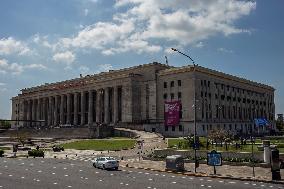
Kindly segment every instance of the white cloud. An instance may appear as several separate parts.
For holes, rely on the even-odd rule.
[[[53,60],[56,62],[61,63],[67,63],[65,64],[69,65],[74,62],[75,58],[75,55],[70,51],[66,51],[61,53],[57,53],[53,56]]]
[[[88,9],[84,9],[84,15],[87,16],[89,12],[89,10]]]
[[[183,47],[187,45],[192,45],[198,48],[205,46],[203,41],[213,36],[220,35],[228,36],[233,34],[248,33],[249,31],[235,26],[235,22],[239,19],[250,14],[256,7],[256,1],[238,0],[181,0],[117,0],[114,6],[118,12],[113,15],[112,21],[106,22],[98,22],[83,29],[76,35],[72,37],[61,38],[55,47],[60,50],[89,49],[95,49],[101,51],[102,54],[109,55],[131,51],[136,53],[151,52],[157,52],[162,50],[162,46],[168,46],[173,43]],[[85,9],[85,14],[88,14],[89,10]],[[163,45],[160,45],[162,39]]]
[[[204,47],[204,43],[203,42],[199,42],[195,44],[195,47],[199,48],[203,48]]]
[[[6,60],[4,59],[0,59],[0,74],[5,74],[9,73],[13,75],[17,75],[22,73],[24,71],[28,69],[42,70],[47,69],[44,65],[40,64],[27,64],[27,65],[15,63],[10,63]]]
[[[80,73],[84,75],[88,73],[89,73],[90,69],[86,66],[80,66],[79,69]]]
[[[224,48],[221,47],[221,48],[216,49],[220,52],[225,53],[233,53],[233,50],[231,50]]]
[[[0,81],[0,86],[3,86],[7,84],[5,83],[1,83]]]
[[[27,55],[32,52],[31,51],[28,46],[24,43],[20,41],[18,41],[11,37],[7,38],[4,38],[0,39],[0,55],[7,55],[14,54],[23,55]]]
[[[98,68],[96,72],[94,73],[107,72],[113,68],[111,64],[101,64],[97,66],[99,67]]]

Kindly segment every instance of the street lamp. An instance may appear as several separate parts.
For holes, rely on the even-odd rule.
[[[193,103],[194,111],[194,152],[195,172],[196,174],[197,165],[198,161],[197,163],[197,152],[196,154],[197,148],[197,140],[196,138],[197,134],[196,129],[197,131],[196,126],[196,92],[194,89],[194,105]],[[193,73],[195,73],[195,63],[193,59],[188,55],[184,53],[179,51],[178,49],[172,48],[170,49],[172,50],[179,53],[180,54],[188,58],[192,61],[194,68]],[[194,85],[195,87],[195,74],[193,77]]]

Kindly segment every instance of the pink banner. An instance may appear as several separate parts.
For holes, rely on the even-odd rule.
[[[181,105],[180,101],[173,101],[169,102],[165,102],[165,113],[164,111],[165,117],[164,115],[165,119],[165,126],[176,126],[178,125],[180,120],[179,113]]]

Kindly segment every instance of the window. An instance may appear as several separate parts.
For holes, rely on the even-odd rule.
[[[167,94],[166,92],[163,96],[164,100],[168,99],[167,98]]]
[[[181,92],[178,92],[178,99],[181,99]]]
[[[168,126],[165,126],[165,131],[168,131]]]
[[[212,125],[210,124],[209,128],[210,126],[210,130],[212,130]]]
[[[207,85],[208,83],[208,88],[210,88],[210,81],[208,81],[208,82]]]
[[[175,126],[172,126],[172,131],[175,131]]]
[[[175,99],[174,98],[174,93],[171,93],[171,100]]]
[[[203,86],[203,80],[201,80],[201,86]]]
[[[179,125],[179,131],[182,131],[183,129],[182,125]]]
[[[202,125],[202,128],[204,132],[205,130],[205,125]]]
[[[181,86],[181,80],[178,80],[178,86]]]
[[[167,88],[167,82],[164,82],[164,88]]]
[[[171,81],[170,86],[173,87],[174,87],[174,81]]]

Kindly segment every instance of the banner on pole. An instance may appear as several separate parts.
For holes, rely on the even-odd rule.
[[[164,110],[165,110],[164,114],[165,122],[165,126],[175,126],[179,125],[180,117],[179,118],[180,114],[181,102],[179,101],[172,101],[170,102],[165,102],[165,106]]]

